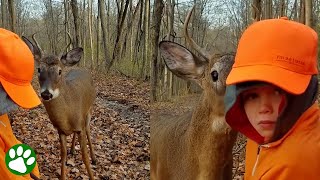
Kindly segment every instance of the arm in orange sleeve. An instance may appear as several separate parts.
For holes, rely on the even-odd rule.
[[[31,179],[30,175],[21,176],[17,176],[17,175],[11,173],[7,168],[5,162],[5,154],[6,154],[3,149],[4,148],[1,144],[4,144],[0,136],[0,178],[0,179],[13,180],[32,180],[32,177]],[[38,165],[36,165],[32,172],[35,176],[40,177],[40,174],[38,169]]]
[[[7,168],[5,162],[5,154],[6,154],[3,149],[3,145],[2,147],[1,144],[4,144],[0,136],[0,178],[0,179],[13,180],[31,180],[32,178],[28,175],[22,176],[18,176],[11,173]],[[39,174],[34,174],[38,177],[39,177]],[[36,168],[33,170],[34,171]]]
[[[28,175],[22,176],[18,176],[10,172],[7,168],[5,163],[5,159],[6,151],[8,151],[9,147],[11,147],[16,144],[21,144],[21,142],[16,139],[12,131],[11,127],[10,122],[7,115],[3,115],[1,116],[0,117],[0,164],[0,180],[31,180],[32,178]],[[40,177],[40,174],[38,169],[38,165],[36,165],[32,172],[35,176]]]

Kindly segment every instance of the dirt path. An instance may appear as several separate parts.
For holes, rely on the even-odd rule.
[[[149,88],[147,83],[121,77],[113,76],[99,75],[95,74],[94,77],[97,91],[97,95],[92,118],[90,125],[92,134],[91,135],[96,156],[98,161],[97,165],[91,165],[96,179],[149,179],[150,164],[149,147],[150,129],[149,118],[150,120],[149,103]],[[18,139],[29,145],[36,150],[37,158],[42,179],[58,179],[60,172],[60,146],[58,134],[50,122],[43,106],[42,105],[34,109],[28,111],[21,109],[9,115],[14,120],[12,126]],[[88,179],[87,173],[81,157],[80,147],[77,143],[75,155],[68,155],[67,160],[67,177],[70,179]],[[70,149],[72,136],[68,136],[68,146]]]

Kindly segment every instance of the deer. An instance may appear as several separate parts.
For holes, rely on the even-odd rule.
[[[151,118],[151,131],[150,148],[151,158],[150,162],[151,168],[151,180],[158,180],[232,180],[233,155],[232,152],[233,146],[237,138],[237,132],[231,129],[225,121],[224,112],[224,97],[226,86],[226,78],[229,73],[234,62],[234,54],[228,54],[222,55],[210,53],[195,43],[188,33],[188,24],[194,7],[188,13],[184,23],[184,32],[187,43],[201,55],[197,56],[182,45],[169,41],[161,41],[159,44],[160,53],[163,58],[168,69],[175,75],[181,78],[192,80],[198,84],[203,90],[198,103],[194,110],[179,117],[164,118],[158,117]]]
[[[90,179],[94,179],[92,171],[90,167],[90,163],[88,155],[86,138],[88,139],[92,164],[96,164],[96,160],[90,136],[90,122],[93,105],[96,97],[96,93],[91,74],[86,70],[78,68],[73,68],[68,71],[66,67],[71,67],[78,63],[83,55],[83,48],[77,47],[69,51],[62,55],[44,54],[37,41],[33,33],[32,38],[34,42],[33,44],[30,40],[23,36],[21,37],[33,54],[38,74],[38,78],[40,86],[40,95],[45,108],[51,122],[58,132],[60,141],[61,167],[61,172],[60,179],[62,180],[66,179],[65,170],[66,170],[67,144],[66,136],[73,134],[72,145],[70,153],[73,154],[75,146],[75,140],[77,135],[80,146],[82,157]],[[71,43],[71,37],[69,33],[68,34],[70,41],[68,45],[63,49],[67,50]]]

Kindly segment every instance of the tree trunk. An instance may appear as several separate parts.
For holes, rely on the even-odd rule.
[[[173,0],[167,0],[167,9],[166,9],[168,20],[168,40],[170,41],[174,41],[174,35],[175,37],[174,28],[174,13],[175,1]],[[168,80],[169,78],[168,86],[166,83],[165,87],[167,88],[168,92],[168,97],[169,99],[173,96],[174,92],[174,88],[173,90],[174,84],[174,77],[172,72],[170,71],[168,71],[168,76],[169,74]]]
[[[135,38],[134,55],[134,65],[137,65],[138,69],[140,65],[139,63],[140,63],[138,56],[139,58],[139,50],[141,45],[142,37],[143,29],[142,31],[143,12],[144,4],[142,1],[140,8],[139,16],[138,20],[136,33]]]
[[[306,25],[312,28],[313,28],[312,17],[312,0],[305,0],[305,13]]]
[[[140,71],[140,78],[142,78],[147,74],[146,72],[147,68],[145,67],[149,58],[149,31],[150,23],[149,25],[150,19],[150,0],[145,0],[144,21],[143,25],[144,27],[144,41],[143,54],[144,52],[142,64]]]
[[[105,1],[103,0],[98,0],[99,14],[100,18],[99,18],[101,22],[102,38],[104,53],[104,54],[106,65],[110,64],[109,60],[110,60],[108,52],[107,41],[108,37],[107,33],[106,20],[105,5]]]
[[[162,15],[163,9],[163,1],[161,0],[155,0],[154,5],[153,21],[151,22],[153,23],[151,27],[151,44],[152,56],[151,65],[152,63],[151,70],[151,78],[150,76],[151,82],[151,93],[150,91],[151,102],[155,102],[157,100],[156,95],[157,84],[158,70],[157,66],[158,64],[158,47],[159,37],[161,22]]]
[[[299,22],[305,24],[305,1],[304,0],[300,0],[300,11],[299,18]]]
[[[120,9],[120,14],[118,14],[118,19],[117,28],[115,44],[114,46],[112,58],[110,62],[107,66],[107,71],[109,71],[112,66],[114,62],[118,60],[118,56],[120,48],[119,49],[120,44],[120,40],[122,33],[123,29],[124,21],[126,17],[127,11],[129,4],[129,0],[126,0],[124,7]],[[123,1],[121,7],[123,7],[123,3],[124,3]]]
[[[7,7],[6,0],[1,0],[1,12],[2,10],[1,15],[2,23],[2,27],[6,29],[7,27],[7,12],[6,14],[7,10]]]
[[[254,0],[252,6],[252,16],[253,22],[256,22],[261,20],[261,0]]]
[[[8,5],[10,17],[10,29],[12,32],[16,32],[16,18],[15,5],[15,1],[13,0],[8,0]]]
[[[285,1],[287,0],[281,0],[280,3],[280,14],[279,12],[280,17],[286,16],[286,2]]]
[[[75,32],[75,42],[74,47],[79,47],[81,46],[80,41],[80,33],[79,24],[79,20],[78,16],[79,18],[78,5],[77,0],[71,0],[71,7],[73,15],[74,22]]]
[[[68,44],[70,40],[69,41],[68,34],[66,33],[70,33],[69,22],[69,5],[68,0],[64,0],[65,17],[64,25],[65,31],[65,42],[66,46]],[[70,50],[70,47],[66,47],[68,48],[64,51],[66,51]]]
[[[59,52],[58,51],[57,43],[58,31],[58,23],[56,22],[57,18],[54,17],[54,14],[52,6],[52,0],[47,0],[49,1],[45,1],[45,6],[47,13],[46,13],[44,21],[45,21],[45,25],[47,33],[47,38],[49,42],[49,49],[48,51],[54,54],[61,53]]]
[[[293,16],[293,20],[298,21],[297,10],[298,12],[297,7],[297,0],[295,0],[293,4],[293,5],[289,19],[292,19],[292,15]]]
[[[99,61],[100,47],[100,17],[101,16],[97,15],[97,23],[96,21],[97,27],[96,25],[97,29],[96,37],[97,41],[96,39],[97,46],[96,59],[96,65],[98,69],[99,65]],[[98,12],[99,10],[98,14],[100,14],[100,8],[98,8]]]
[[[94,59],[93,61],[94,53],[93,41],[92,34],[92,4],[93,6],[92,0],[88,0],[88,22],[89,34],[90,50],[91,54],[90,52],[90,59],[91,69],[95,68],[94,67]]]
[[[78,30],[81,30],[81,35],[82,35],[81,39],[82,39],[80,42],[82,48],[84,49],[83,54],[82,63],[83,67],[86,67],[86,63],[87,51],[85,51],[86,47],[86,39],[87,25],[85,21],[86,17],[86,0],[83,0],[83,4],[81,12],[82,12],[80,17],[83,17],[80,19],[82,19],[80,23],[81,25],[81,29]]]
[[[272,0],[265,0],[265,18],[263,19],[271,19],[273,17],[272,12]]]

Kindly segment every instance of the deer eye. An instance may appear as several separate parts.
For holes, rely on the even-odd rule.
[[[59,69],[59,75],[61,75],[62,71],[63,70]]]
[[[214,82],[218,80],[218,72],[215,70],[211,72],[211,75],[212,79]]]

